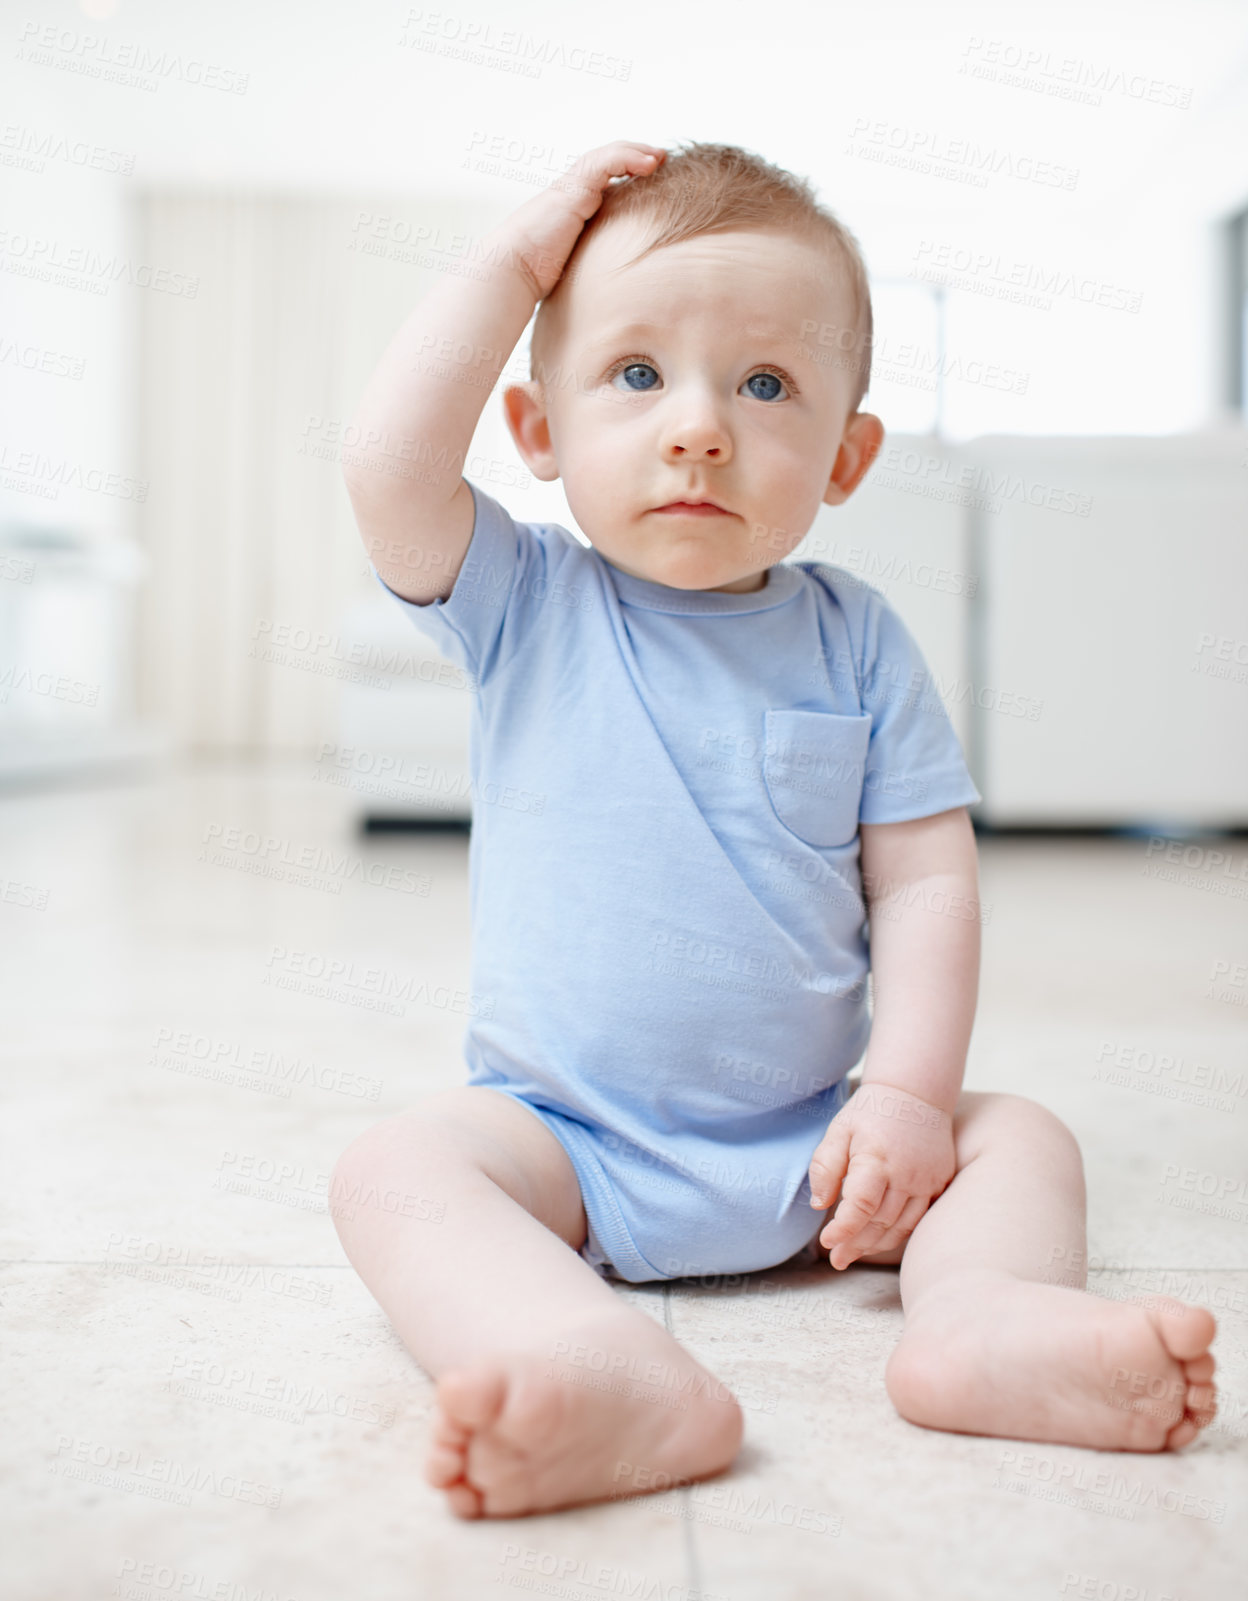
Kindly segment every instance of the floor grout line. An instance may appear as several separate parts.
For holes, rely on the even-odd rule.
[[[216,1260],[200,1262],[183,1262],[170,1259],[165,1261],[147,1261],[144,1265],[156,1267],[176,1267],[184,1269],[216,1269],[223,1266],[296,1268],[308,1270],[329,1271],[352,1271],[351,1264],[333,1264],[261,1261],[234,1261]],[[0,1266],[21,1265],[74,1265],[108,1267],[116,1266],[117,1258],[99,1259],[52,1259],[0,1258]]]
[[[683,1510],[689,1515],[682,1517],[683,1541],[686,1557],[689,1595],[694,1596],[703,1595],[699,1557],[695,1535],[691,1486],[682,1486],[679,1491]],[[674,1321],[671,1296],[673,1287],[670,1282],[665,1282],[662,1289],[664,1325],[667,1332],[675,1339]]]

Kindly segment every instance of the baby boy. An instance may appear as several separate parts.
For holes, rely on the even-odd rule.
[[[367,445],[344,471],[353,509],[379,581],[473,686],[472,1015],[464,1041],[470,1080],[370,1129],[339,1159],[332,1194],[384,1187],[437,1201],[436,1208],[343,1207],[335,1222],[350,1259],[438,1390],[428,1477],[460,1517],[516,1516],[710,1476],[730,1466],[743,1439],[743,1410],[729,1388],[611,1283],[755,1272],[821,1247],[833,1267],[898,1263],[905,1324],[884,1379],[902,1417],[931,1428],[1139,1452],[1181,1447],[1214,1415],[1212,1315],[1166,1297],[1132,1305],[1085,1292],[1084,1180],[1077,1142],[1055,1115],[1022,1096],[961,1091],[979,974],[977,862],[967,806],[979,799],[916,643],[880,593],[827,563],[786,562],[824,505],[844,504],[881,448],[882,423],[864,411],[872,330],[867,276],[855,241],[800,180],[736,147],[696,143],[674,153],[623,140],[591,152],[484,241],[478,266],[435,287],[391,340],[354,419]],[[528,381],[504,389],[507,420],[520,455],[540,480],[561,479],[583,541],[559,526],[521,523],[460,472],[489,392],[538,307]]]

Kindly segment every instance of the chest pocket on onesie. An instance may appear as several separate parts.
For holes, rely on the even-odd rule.
[[[823,849],[849,845],[856,834],[872,720],[869,713],[847,715],[794,709],[769,708],[765,712],[764,780],[773,809],[783,825],[804,842]]]

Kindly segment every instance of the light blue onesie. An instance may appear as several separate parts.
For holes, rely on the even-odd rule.
[[[470,1084],[494,1087],[527,1105],[564,1144],[579,1178],[589,1229],[582,1255],[599,1273],[632,1282],[765,1270],[800,1252],[827,1218],[809,1207],[808,1161],[847,1093],[843,1079],[864,1053],[869,1033],[867,931],[860,882],[858,824],[903,821],[978,801],[957,740],[916,644],[881,594],[842,569],[811,561],[774,565],[757,593],[680,590],[625,574],[559,526],[520,523],[476,485],[473,537],[450,597],[423,606],[393,597],[423,634],[476,681],[469,757],[475,805],[469,851],[475,1011],[463,1037]]]

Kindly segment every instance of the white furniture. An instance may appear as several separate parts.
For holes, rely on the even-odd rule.
[[[1086,495],[1092,504],[1086,517],[1043,510],[1014,492],[972,526],[972,561],[982,557],[986,572],[972,639],[981,675],[991,686],[1016,686],[1044,702],[1038,721],[981,713],[976,744],[987,820],[995,823],[1220,827],[1248,824],[1248,432],[1155,438],[976,440],[973,455],[992,478]]]
[[[64,779],[145,759],[166,749],[155,732],[136,723],[133,705],[132,649],[135,591],[145,567],[138,549],[121,539],[90,539],[74,528],[10,521],[0,524],[0,785]]]
[[[354,663],[345,667],[340,690],[340,739],[335,745],[321,745],[317,765],[318,776],[359,794],[361,815],[376,822],[419,818],[428,822],[467,821],[471,816],[469,769],[469,729],[472,695],[465,673],[444,659],[404,615],[401,608],[377,587],[375,595],[351,609],[343,619],[342,635]]]

